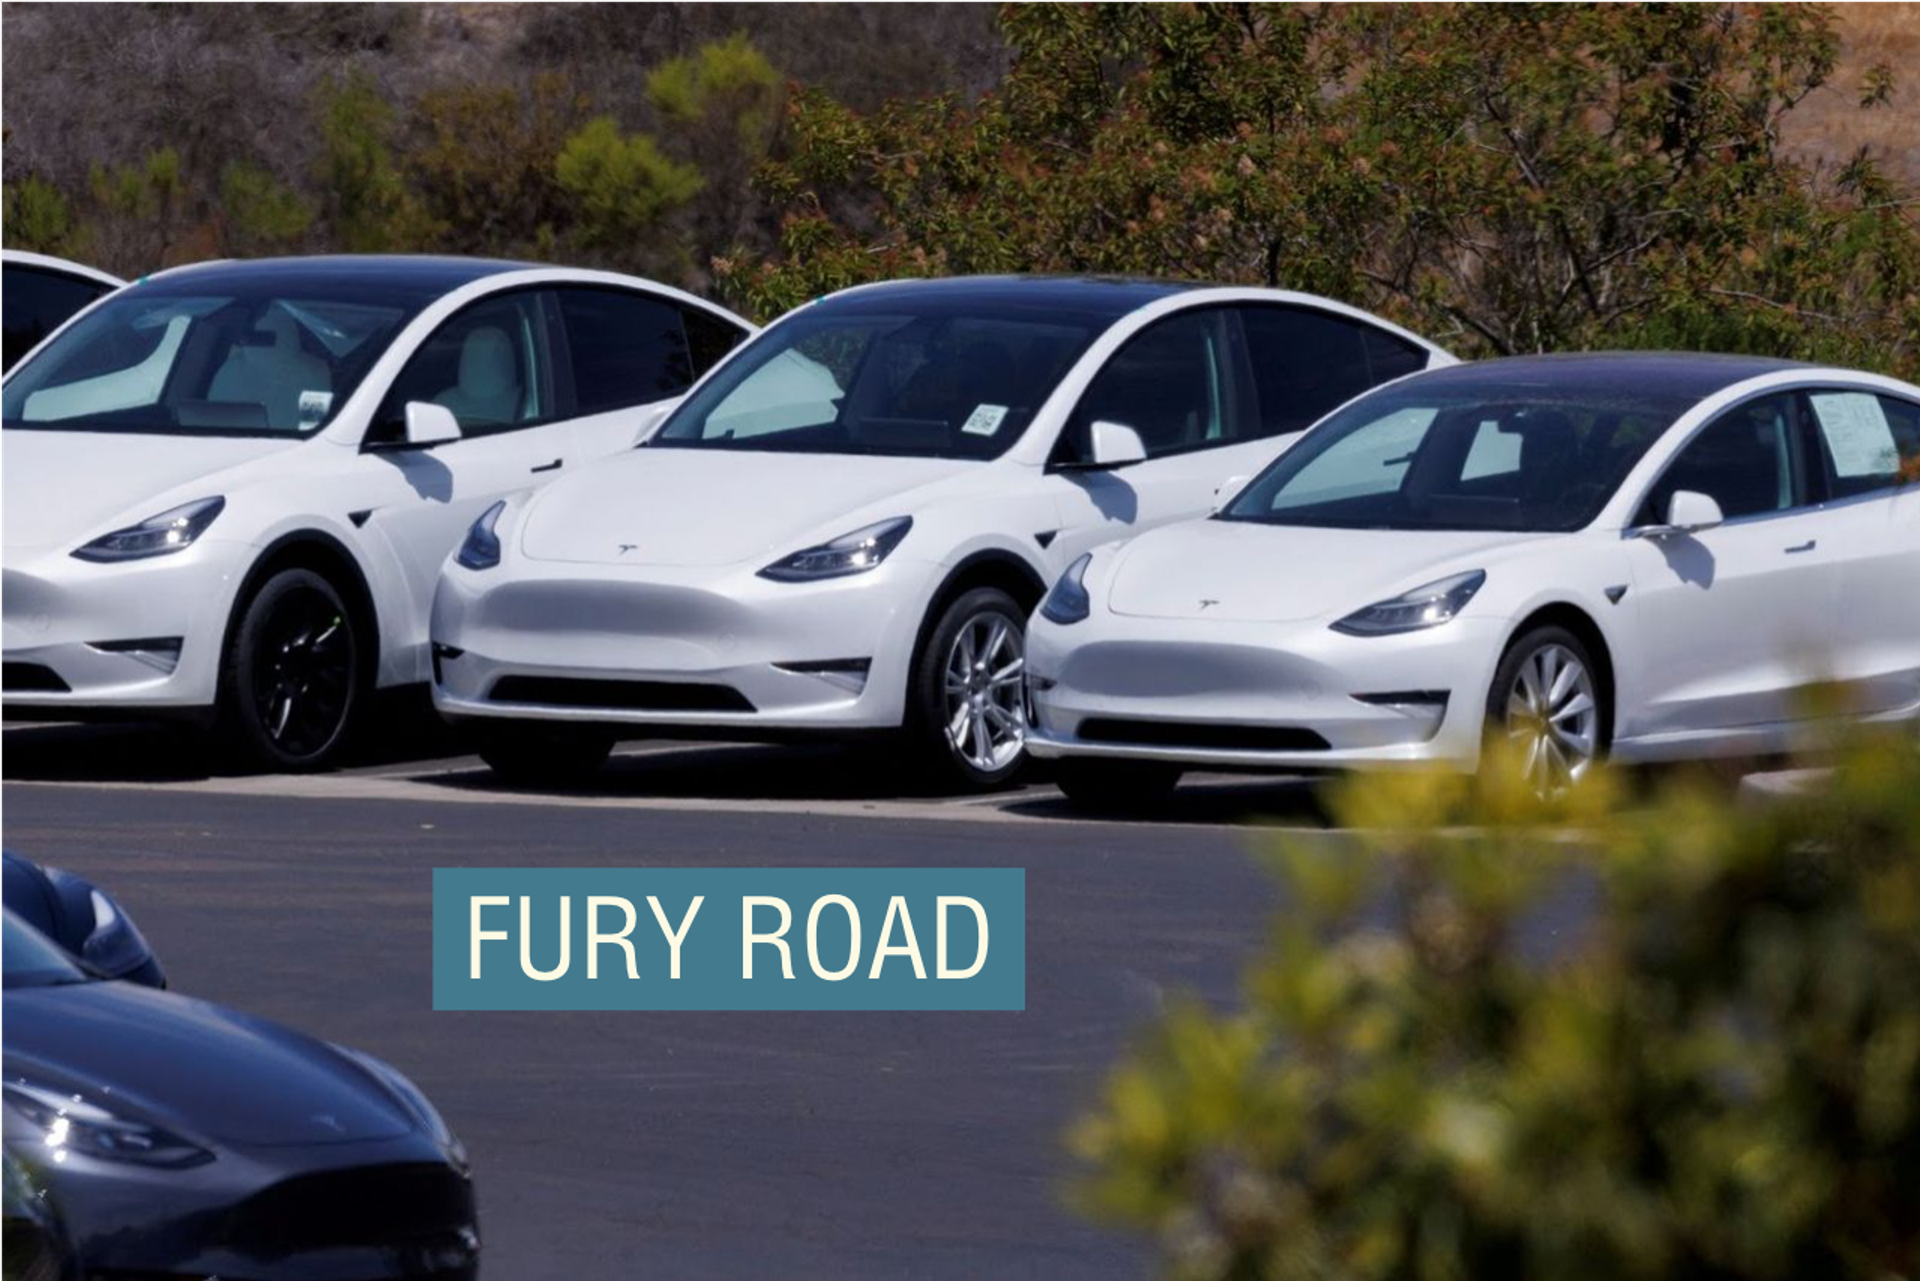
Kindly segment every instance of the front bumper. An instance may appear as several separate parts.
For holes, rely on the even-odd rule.
[[[938,566],[893,557],[872,572],[805,584],[761,579],[749,564],[720,568],[619,567],[516,560],[495,570],[471,571],[450,563],[440,580],[432,612],[435,705],[448,719],[521,719],[734,732],[853,731],[898,727],[903,721],[908,669]]]
[[[1472,770],[1478,761],[1486,701],[1504,632],[1495,619],[1459,619],[1432,629],[1395,636],[1355,637],[1333,631],[1322,622],[1277,624],[1124,618],[1098,613],[1090,620],[1064,627],[1036,618],[1029,635],[1028,654],[1033,721],[1027,742],[1034,756],[1150,760],[1221,769],[1292,770],[1435,766]]]
[[[203,539],[175,554],[117,563],[92,563],[73,558],[64,548],[8,549],[0,595],[4,612],[5,708],[10,717],[56,718],[105,711],[160,715],[197,712],[214,704],[226,625],[251,549],[240,543]],[[164,647],[128,648],[131,642],[177,642],[177,658]]]
[[[149,1169],[71,1154],[62,1163],[35,1162],[33,1173],[46,1186],[88,1274],[245,1277],[261,1281],[362,1281],[369,1276],[469,1281],[478,1275],[480,1245],[471,1180],[420,1135],[388,1140],[266,1148],[222,1147],[211,1163],[179,1170]]]

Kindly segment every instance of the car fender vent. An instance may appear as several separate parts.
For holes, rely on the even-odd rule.
[[[0,688],[7,692],[39,692],[58,693],[71,692],[68,683],[49,667],[43,664],[27,662],[9,661],[0,666]]]

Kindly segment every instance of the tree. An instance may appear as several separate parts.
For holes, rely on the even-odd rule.
[[[316,104],[321,145],[317,168],[322,208],[335,250],[349,252],[417,250],[432,233],[432,226],[409,187],[393,152],[399,127],[397,113],[368,75],[353,74],[327,82],[319,92]]]
[[[781,221],[778,251],[729,255],[722,284],[741,303],[767,313],[842,285],[889,275],[1009,270],[1142,273],[1305,288],[1370,306],[1473,354],[1672,342],[1865,361],[1898,370],[1920,369],[1920,208],[1901,196],[1863,153],[1838,174],[1812,170],[1782,153],[1780,122],[1831,74],[1837,47],[1830,12],[1817,6],[1009,6],[1002,19],[1015,59],[1002,85],[973,102],[950,96],[856,111],[813,91],[790,105],[786,152],[763,171],[763,186]]]
[[[686,225],[694,261],[701,266],[751,233],[758,204],[752,189],[752,176],[768,156],[780,123],[785,89],[773,64],[738,31],[725,40],[702,45],[695,53],[667,60],[646,76],[646,97],[662,125],[662,134],[676,155],[699,167],[703,184],[690,203]]]
[[[652,137],[643,133],[624,134],[610,116],[595,117],[565,142],[554,167],[560,187],[573,201],[573,228],[584,246],[631,258],[647,255],[663,258],[673,251],[660,231],[669,216],[689,202],[702,186],[699,170],[666,157]]]
[[[1362,779],[1335,790],[1333,809],[1352,842],[1283,841],[1275,860],[1285,906],[1251,967],[1240,1009],[1181,1006],[1123,1061],[1072,1139],[1084,1166],[1080,1203],[1097,1216],[1155,1236],[1172,1276],[1447,1280],[1815,1277],[1883,1281],[1920,1274],[1920,747],[1908,736],[1859,744],[1821,793],[1787,802],[1743,806],[1693,782],[1674,783],[1641,812],[1623,811],[1605,785],[1545,812],[1518,794],[1447,778]]]

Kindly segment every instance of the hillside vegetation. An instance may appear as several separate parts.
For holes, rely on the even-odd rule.
[[[5,240],[132,273],[209,256],[340,250],[478,253],[602,264],[689,284],[763,317],[830,288],[883,275],[985,270],[1120,271],[1287,285],[1334,295],[1393,315],[1468,354],[1621,344],[1735,348],[1850,361],[1912,374],[1920,367],[1920,207],[1913,195],[1920,87],[1897,74],[1912,61],[1917,6],[1422,6],[536,5],[11,6],[4,7]]]

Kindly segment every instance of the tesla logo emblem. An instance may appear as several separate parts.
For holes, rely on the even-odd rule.
[[[623,555],[637,549],[638,544],[618,544],[618,554]]]
[[[314,1114],[311,1118],[316,1123],[337,1133],[345,1133],[344,1127],[332,1114]]]
[[[1220,603],[1217,599],[1202,599],[1198,602],[1199,609],[1203,611]]]

